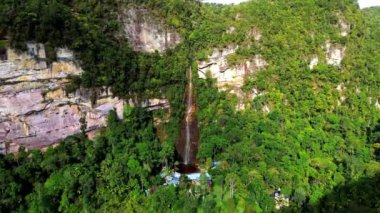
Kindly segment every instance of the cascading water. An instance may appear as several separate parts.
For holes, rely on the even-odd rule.
[[[192,73],[191,68],[189,68],[187,74],[188,81],[186,91],[185,102],[186,108],[185,117],[181,125],[181,133],[176,145],[177,151],[181,159],[183,165],[186,167],[196,164],[196,153],[198,148],[199,132],[198,126],[198,122],[196,118],[196,105],[194,95],[194,91],[192,79]]]
[[[190,128],[193,110],[193,106],[192,102],[193,94],[192,96],[193,91],[192,76],[191,67],[189,73],[188,94],[186,108],[186,140],[184,158],[184,164],[187,165],[190,163],[190,158],[191,140],[191,133]]]

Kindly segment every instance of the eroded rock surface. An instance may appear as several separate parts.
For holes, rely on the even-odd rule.
[[[341,66],[341,63],[344,57],[346,48],[342,45],[338,44],[331,44],[330,42],[326,42],[325,48],[326,56],[326,60],[327,64],[339,67]]]
[[[258,28],[253,28],[249,30],[248,35],[249,37],[253,37],[255,41],[259,41],[261,39],[262,35],[259,30]]]
[[[318,65],[319,61],[319,60],[318,56],[314,55],[311,60],[309,65],[309,69],[314,69],[314,67]]]
[[[348,34],[349,34],[351,30],[351,26],[350,23],[348,23],[342,14],[338,13],[336,14],[338,18],[338,26],[340,29],[340,35],[344,37],[348,36]]]
[[[170,104],[168,99],[164,98],[157,98],[147,99],[143,101],[138,101],[137,98],[130,98],[127,102],[128,105],[131,106],[137,106],[145,108],[150,111],[153,111],[159,109],[170,109]]]
[[[45,51],[42,44],[29,43],[27,46],[29,50],[25,53],[18,53],[11,49],[7,50],[7,61],[0,61],[0,152],[16,152],[21,145],[28,149],[39,148],[51,145],[58,142],[68,136],[79,133],[81,125],[80,119],[82,116],[86,117],[87,123],[87,131],[95,130],[105,126],[106,122],[106,117],[110,109],[116,108],[120,117],[122,114],[123,102],[116,98],[112,98],[110,93],[103,92],[99,89],[95,91],[91,90],[80,89],[74,94],[66,95],[63,89],[68,82],[67,75],[78,75],[83,71],[72,61],[74,57],[72,52],[66,49],[58,49],[57,56],[58,60],[48,67],[45,61]],[[94,104],[91,103],[91,95],[97,92],[98,101]]]
[[[214,51],[210,57],[209,55],[209,61],[205,61],[198,63],[199,71],[198,73],[199,77],[205,79],[207,75],[217,80],[217,85],[219,89],[225,88],[229,86],[241,88],[244,84],[244,80],[246,76],[255,72],[267,66],[267,63],[264,58],[260,55],[255,55],[251,60],[247,60],[244,62],[238,65],[230,67],[227,61],[227,56],[234,53],[238,48],[238,46],[230,46],[220,51],[218,49],[214,49]]]
[[[346,95],[346,87],[344,83],[342,82],[341,83],[340,82],[336,88],[337,92],[338,91],[340,97],[339,98],[337,101],[337,105],[339,106],[343,104],[347,98]]]
[[[235,32],[236,31],[236,27],[232,26],[231,26],[227,29],[226,33],[229,34],[231,34]]]
[[[239,46],[229,46],[222,50],[214,49],[213,53],[209,57],[209,61],[203,61],[198,64],[199,69],[198,74],[200,78],[204,79],[208,76],[216,79],[217,83],[217,87],[221,90],[228,90],[238,98],[238,103],[236,107],[237,110],[245,110],[245,101],[250,99],[251,100],[255,97],[253,94],[260,93],[257,91],[253,91],[252,90],[252,94],[245,94],[241,89],[244,84],[245,78],[250,75],[266,67],[268,64],[265,59],[261,55],[257,55],[253,56],[251,60],[247,60],[240,64],[235,66],[229,66],[227,61],[227,57],[232,54],[235,53]]]
[[[152,15],[151,11],[141,8],[130,8],[124,12],[121,19],[124,25],[124,30],[129,41],[131,46],[136,51],[155,52],[156,50],[163,53],[166,49],[174,47],[181,42],[181,38],[179,34],[173,29],[166,27],[162,21]]]

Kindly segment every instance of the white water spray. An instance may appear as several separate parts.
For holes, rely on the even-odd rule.
[[[190,67],[188,76],[189,74],[188,90],[186,106],[186,140],[185,149],[184,160],[184,164],[187,165],[192,162],[190,162],[191,140],[191,133],[190,128],[192,116],[192,108],[193,102],[192,97],[193,95],[192,72]]]

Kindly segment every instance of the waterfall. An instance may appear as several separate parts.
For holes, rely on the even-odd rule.
[[[181,123],[180,134],[178,139],[176,143],[176,148],[178,156],[178,160],[180,160],[184,170],[181,169],[182,172],[187,171],[191,168],[197,170],[197,162],[196,157],[198,148],[199,138],[199,129],[198,122],[196,116],[196,107],[195,90],[193,82],[192,70],[189,67],[186,74],[187,78],[187,82],[186,86],[184,103],[185,105],[185,111],[183,119]]]
[[[191,133],[190,128],[192,120],[193,102],[193,92],[192,73],[191,68],[189,69],[188,84],[188,91],[186,105],[186,136],[185,147],[184,160],[184,164],[186,165],[190,163],[191,140]]]

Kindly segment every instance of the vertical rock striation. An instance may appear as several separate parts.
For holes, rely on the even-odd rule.
[[[73,94],[65,94],[64,87],[69,83],[68,76],[80,75],[82,70],[75,62],[75,54],[67,48],[56,48],[56,55],[57,60],[50,65],[47,64],[45,49],[43,43],[27,42],[27,52],[21,53],[11,49],[2,49],[0,60],[0,153],[16,152],[21,145],[28,149],[41,148],[54,144],[68,136],[80,133],[81,125],[80,119],[86,116],[87,126],[87,132],[91,133],[105,126],[108,112],[115,108],[121,118],[123,106],[124,101],[112,97],[111,92],[103,88],[91,89],[79,89]],[[137,51],[152,52],[158,51],[162,53],[169,48],[173,48],[182,41],[180,35],[172,29],[168,27],[158,18],[154,17],[150,11],[140,8],[130,8],[122,13],[120,20],[123,24],[125,35],[128,39],[132,48]],[[126,104],[144,107],[149,110],[170,109],[170,105],[168,99],[148,99],[139,102],[128,100]],[[98,100],[93,103],[94,96]]]
[[[54,62],[48,67],[45,61],[46,59],[45,51],[43,44],[27,43],[27,53],[18,53],[11,49],[7,49],[7,60],[0,61],[0,152],[16,152],[21,145],[28,149],[39,148],[51,145],[58,142],[67,136],[80,133],[80,129],[81,125],[80,118],[85,115],[87,122],[87,131],[92,131],[105,126],[106,122],[106,116],[110,109],[116,108],[121,117],[123,101],[111,97],[109,93],[100,89],[91,90],[81,89],[72,94],[66,95],[63,89],[68,82],[67,76],[72,75],[78,75],[83,71],[74,62],[74,56],[72,52],[62,48],[57,50],[57,57],[58,61]],[[95,93],[99,100],[94,104],[91,103],[91,98]]]
[[[152,15],[151,11],[141,8],[131,8],[123,12],[125,13],[121,17],[121,22],[123,23],[126,36],[128,39],[131,46],[136,51],[153,52],[157,51],[161,53],[169,48],[173,48],[180,43],[182,39],[179,34],[172,29],[164,25],[162,21]]]
[[[198,74],[200,78],[205,79],[207,75],[217,80],[217,84],[218,88],[222,89],[229,86],[241,88],[244,84],[244,78],[248,75],[253,73],[267,66],[268,65],[264,58],[260,55],[253,56],[251,60],[247,60],[239,65],[233,66],[229,66],[227,61],[227,57],[232,54],[235,53],[239,46],[228,46],[222,50],[214,49],[214,52],[209,57],[209,61],[203,61],[198,64],[199,70]]]
[[[244,61],[238,65],[232,66],[228,65],[227,57],[230,55],[235,53],[239,46],[228,46],[222,50],[214,49],[213,53],[209,57],[208,61],[203,61],[198,63],[198,74],[200,78],[204,79],[208,76],[215,79],[217,83],[217,87],[221,90],[230,90],[230,94],[235,94],[239,101],[235,108],[238,110],[244,110],[245,106],[244,99],[249,98],[250,94],[245,94],[241,89],[244,85],[245,79],[250,75],[268,66],[268,64],[262,55],[255,55],[249,60]],[[255,37],[257,36],[259,40],[259,36],[257,28],[251,32],[253,37],[254,32],[257,33]]]

